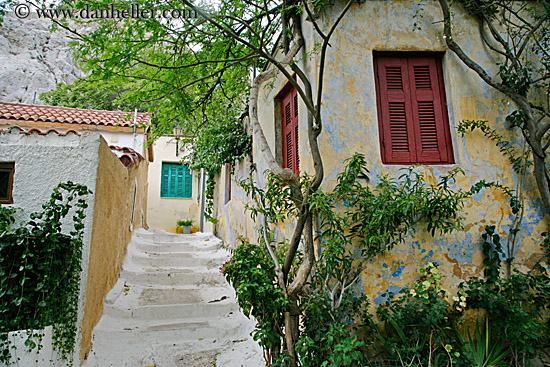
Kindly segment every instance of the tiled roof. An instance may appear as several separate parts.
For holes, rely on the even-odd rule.
[[[22,127],[15,125],[9,126],[5,129],[0,128],[0,133],[7,133],[12,131],[10,130],[16,130],[23,134],[30,135],[33,133],[40,135],[47,135],[50,133],[54,133],[60,136],[64,136],[70,133],[77,135],[81,135],[77,130],[71,129],[63,131],[60,131],[54,128],[39,128],[35,127],[27,129],[27,130]]]
[[[133,149],[128,147],[121,147],[113,145],[108,146],[111,150],[119,159],[123,164],[126,167],[132,166],[138,163],[142,160],[144,160],[144,157]]]
[[[41,105],[34,105],[5,102],[0,102],[0,118],[15,120],[67,123],[95,125],[99,125],[122,126],[126,127],[133,126],[134,116],[133,112],[94,110]],[[137,113],[137,125],[150,125],[151,115],[147,113]]]

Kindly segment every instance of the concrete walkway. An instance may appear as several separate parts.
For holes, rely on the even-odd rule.
[[[108,295],[104,305],[104,314],[93,332],[93,347],[83,367],[183,367],[259,367],[265,365],[259,348],[250,336],[254,323],[239,312],[234,292],[219,272],[219,267],[229,257],[229,253],[221,247],[221,241],[210,234],[179,235],[140,229],[133,236],[118,282]]]

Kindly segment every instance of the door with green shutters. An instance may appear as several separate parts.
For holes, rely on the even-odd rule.
[[[171,163],[163,162],[162,166],[161,189],[161,197],[186,198],[191,198],[192,194],[192,175],[188,166],[177,163]]]

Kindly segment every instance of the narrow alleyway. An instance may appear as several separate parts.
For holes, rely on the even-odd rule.
[[[254,367],[263,365],[260,350],[249,334],[254,323],[241,314],[236,303],[234,292],[217,269],[228,258],[229,253],[221,247],[221,241],[214,236],[205,234],[177,235],[140,229],[134,234],[118,282],[108,295],[104,305],[104,313],[93,333],[93,345],[84,367],[181,367],[203,367],[207,366],[234,367]]]

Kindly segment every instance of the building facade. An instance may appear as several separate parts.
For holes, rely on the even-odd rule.
[[[367,1],[352,5],[333,35],[327,53],[322,100],[323,131],[318,139],[326,176],[321,189],[332,191],[346,159],[358,152],[366,157],[372,185],[380,175],[398,178],[411,164],[431,182],[457,168],[463,170],[453,189],[467,190],[477,181],[497,182],[514,189],[522,184],[524,211],[514,255],[516,268],[529,269],[541,255],[541,233],[546,230],[548,218],[542,204],[532,175],[519,176],[497,146],[479,131],[463,135],[456,130],[462,120],[487,120],[506,140],[519,141],[517,136],[504,126],[504,119],[514,108],[504,96],[486,84],[448,49],[443,34],[443,15],[436,1]],[[498,188],[488,189],[468,200],[462,212],[465,226],[449,235],[432,235],[422,226],[386,255],[380,256],[365,269],[360,286],[375,305],[383,302],[385,291],[397,291],[417,278],[419,269],[431,262],[438,263],[448,288],[453,289],[464,279],[482,273],[483,259],[480,243],[486,225],[495,225],[501,234],[507,233],[514,219],[506,194]],[[282,166],[303,173],[313,173],[313,165],[307,135],[307,115],[305,106],[282,74],[259,88],[258,117],[271,150]],[[230,202],[224,203],[225,182],[223,169],[218,180],[215,205],[218,234],[235,246],[239,236],[257,243],[256,225],[243,209],[250,199],[236,184],[237,180],[250,176],[249,161],[237,163],[234,171]],[[477,23],[463,11],[457,10],[452,20],[459,25],[454,32],[455,39],[488,70],[495,71],[499,62],[488,52],[480,36]],[[316,88],[319,65],[317,54],[310,48],[295,57]],[[257,167],[254,177],[261,187],[266,181],[262,174],[268,167],[254,143],[253,160]],[[331,25],[344,4],[336,2],[320,13],[321,24]],[[312,31],[308,21],[304,21],[304,37],[309,48],[322,40]],[[291,238],[293,223],[285,223],[276,230],[277,240]]]

